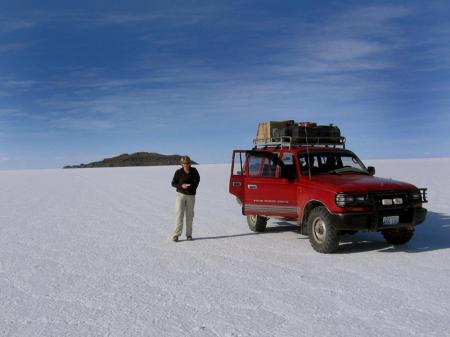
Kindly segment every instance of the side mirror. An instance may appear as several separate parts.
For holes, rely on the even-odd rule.
[[[368,172],[370,176],[374,176],[375,174],[375,167],[371,166],[368,167]]]

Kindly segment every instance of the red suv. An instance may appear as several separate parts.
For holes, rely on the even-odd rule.
[[[281,141],[268,144],[259,144],[251,150],[234,150],[229,187],[230,193],[236,196],[242,207],[242,214],[246,216],[249,227],[252,231],[259,232],[265,231],[268,218],[277,218],[296,222],[300,227],[301,234],[309,236],[310,243],[315,250],[322,253],[332,253],[338,248],[340,235],[347,233],[352,234],[358,231],[381,231],[387,242],[398,245],[408,242],[414,234],[415,226],[424,222],[428,210],[421,206],[426,201],[426,189],[417,187],[409,183],[376,177],[374,167],[366,167],[354,153],[346,149],[344,142],[338,145],[314,144],[314,146]]]

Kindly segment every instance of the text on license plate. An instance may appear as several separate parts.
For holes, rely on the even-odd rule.
[[[395,225],[399,223],[399,216],[385,216],[387,217],[383,217],[383,225]]]

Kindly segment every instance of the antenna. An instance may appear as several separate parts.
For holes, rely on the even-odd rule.
[[[306,124],[304,125],[305,133],[306,144],[307,152],[307,158],[308,166],[309,180],[311,180],[311,168],[310,157],[309,146],[308,135],[307,131]]]

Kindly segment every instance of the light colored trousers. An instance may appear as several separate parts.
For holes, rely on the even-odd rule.
[[[179,236],[182,234],[183,224],[183,218],[186,213],[186,236],[192,236],[192,226],[194,215],[195,195],[186,195],[181,193],[177,193],[176,200],[176,227],[174,232],[174,236]]]

